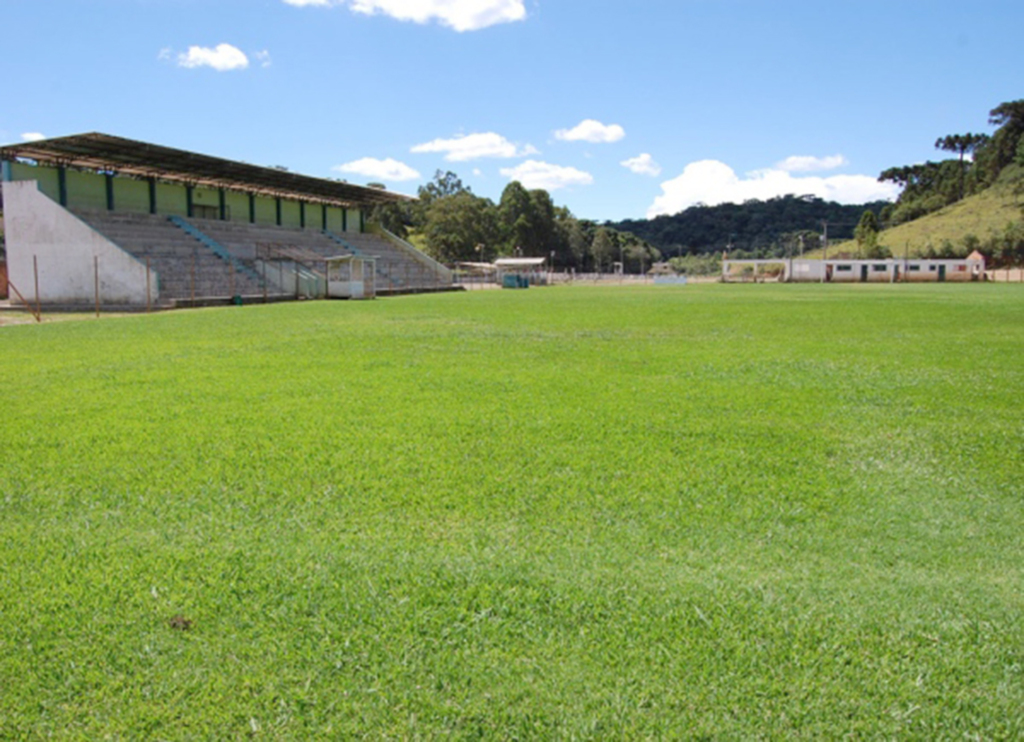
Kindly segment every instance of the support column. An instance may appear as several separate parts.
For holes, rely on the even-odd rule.
[[[346,206],[341,208],[342,214],[342,232],[347,232],[347,214],[348,210]]]
[[[327,212],[328,208],[326,204],[321,204],[322,224],[322,228],[325,232],[328,228],[328,223]]]
[[[66,168],[62,166],[57,167],[58,181],[59,204],[63,207],[67,207],[68,200],[67,187]]]
[[[193,193],[193,186],[189,185],[185,185],[186,195],[186,210],[188,218],[192,218],[194,214]]]
[[[13,179],[12,170],[10,161],[4,160],[0,164],[0,178],[4,182],[11,182]]]
[[[364,212],[361,208],[359,211],[359,232],[361,233],[365,232],[365,216]]]
[[[306,219],[305,202],[300,200],[299,204],[300,208],[300,228],[305,230],[306,224]]]
[[[154,215],[157,214],[157,190],[155,178],[151,177],[147,179],[149,192],[149,213]]]
[[[280,197],[275,199],[276,213],[276,226],[282,226],[282,203]]]
[[[111,212],[115,210],[114,191],[114,181],[112,173],[106,173],[105,176],[106,198],[106,204],[107,210]]]
[[[249,210],[249,223],[254,224],[256,220],[255,195],[251,193],[248,194]]]
[[[226,197],[225,192],[223,188],[218,188],[219,208],[219,217],[222,221],[226,220]]]

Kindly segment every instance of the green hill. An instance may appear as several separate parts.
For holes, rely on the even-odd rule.
[[[658,248],[667,257],[683,254],[708,254],[719,252],[730,242],[734,250],[785,255],[786,243],[795,246],[798,235],[803,234],[810,245],[823,221],[827,221],[832,237],[844,239],[853,237],[853,229],[864,210],[869,209],[879,215],[887,203],[882,201],[855,205],[844,205],[809,196],[786,195],[762,201],[754,198],[741,204],[725,203],[713,206],[697,205],[673,215],[662,215],[649,220],[626,220],[618,222],[606,222],[606,226],[633,234]]]
[[[922,256],[930,250],[940,253],[947,241],[957,250],[966,251],[972,243],[971,235],[983,243],[995,233],[1003,231],[1008,223],[1021,220],[1024,206],[1024,168],[1018,165],[1011,165],[1004,170],[992,186],[976,194],[917,219],[882,231],[878,237],[879,244],[888,247],[895,256]],[[834,256],[844,252],[854,257],[859,250],[853,239],[831,245],[828,253]],[[819,250],[807,255],[812,258],[821,258],[823,253]]]

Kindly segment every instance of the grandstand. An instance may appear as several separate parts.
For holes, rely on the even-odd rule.
[[[397,237],[367,223],[367,212],[375,206],[409,198],[383,190],[301,175],[97,133],[92,133],[0,147],[9,277],[25,302],[68,307],[98,304],[126,307],[169,307],[244,301],[268,301],[327,296],[326,261],[345,256],[373,257],[375,294],[446,290],[452,287],[451,271]]]

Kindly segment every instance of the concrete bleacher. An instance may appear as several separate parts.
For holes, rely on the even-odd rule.
[[[264,246],[272,251],[284,248],[297,248],[309,251],[326,258],[350,254],[350,252],[318,230],[306,229],[295,229],[283,227],[194,218],[188,221],[204,233],[222,245],[239,259],[255,261],[261,257],[258,253],[257,246]]]
[[[451,280],[449,276],[433,267],[430,259],[410,249],[404,249],[379,236],[368,233],[343,232],[335,234],[312,228],[301,229],[194,218],[188,221],[242,261],[258,261],[269,253],[284,252],[294,248],[328,258],[352,254],[375,257],[377,293],[383,293],[422,290],[434,290],[450,286]],[[275,274],[272,269],[268,274],[268,280],[274,281]],[[321,266],[307,266],[322,271]]]
[[[75,211],[77,216],[98,232],[143,263],[148,261],[150,268],[158,277],[159,294],[153,301],[162,304],[182,303],[194,299],[228,298],[235,295],[254,296],[263,294],[263,285],[253,274],[219,257],[207,247],[175,225],[166,216],[98,211]]]
[[[403,248],[380,236],[370,233],[344,233],[337,236],[357,254],[375,257],[377,289],[381,293],[411,291],[434,290],[445,288],[451,285],[451,277],[447,270],[436,264],[428,257],[419,253],[412,248]]]
[[[179,227],[168,216],[98,211],[75,211],[77,216],[141,262],[147,261],[158,277],[159,303],[180,304],[193,300],[225,299],[234,296],[276,296],[295,295],[295,265],[289,255],[319,256],[324,259],[351,254],[375,257],[376,291],[381,294],[444,289],[452,284],[447,270],[410,246],[404,247],[376,234],[347,232],[334,234],[311,228],[304,229],[196,218],[182,220]],[[304,261],[304,268],[322,276],[324,265],[310,259]],[[188,234],[188,228],[198,230],[199,235]],[[214,242],[213,249],[199,238]]]

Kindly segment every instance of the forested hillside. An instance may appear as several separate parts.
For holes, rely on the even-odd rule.
[[[799,253],[801,237],[804,251],[817,249],[826,222],[829,239],[849,239],[864,210],[869,209],[879,215],[888,202],[877,202],[864,205],[843,205],[814,197],[789,195],[764,201],[753,200],[740,204],[727,203],[715,206],[698,205],[672,216],[660,216],[650,220],[627,220],[607,225],[617,230],[631,233],[651,243],[668,257],[690,254],[707,254],[721,251],[731,244],[735,254],[782,255],[788,251]]]
[[[895,203],[880,202],[845,206],[808,197],[788,196],[764,201],[692,207],[678,214],[647,220],[628,220],[607,225],[648,241],[668,256],[717,254],[729,244],[734,257],[792,255],[802,250],[820,257],[821,234],[827,221],[829,241],[838,254],[881,258],[896,254],[954,257],[978,250],[996,264],[1024,262],[1024,220],[1020,209],[1024,198],[1024,100],[1001,103],[989,112],[988,124],[996,129],[990,134],[968,132],[939,136],[933,144],[937,150],[954,154],[956,158],[888,168],[879,175],[879,181],[893,181],[903,189]]]
[[[957,154],[955,159],[889,168],[878,179],[896,182],[903,189],[898,200],[882,209],[880,224],[873,215],[865,213],[851,243],[837,245],[837,252],[866,257],[885,257],[904,254],[946,258],[964,256],[974,250],[981,252],[993,266],[1021,265],[1024,258],[1024,99],[1000,104],[989,112],[988,124],[997,128],[992,134],[964,133],[941,136],[935,142],[936,149]]]
[[[1013,165],[1006,168],[992,186],[916,219],[894,225],[867,238],[871,244],[858,245],[855,239],[830,245],[829,256],[869,254],[869,256],[893,256],[950,257],[965,256],[973,250],[982,252],[992,266],[1018,265],[1024,257],[1024,222],[1021,218],[1024,205],[1024,167]],[[810,257],[821,257],[819,252]]]

